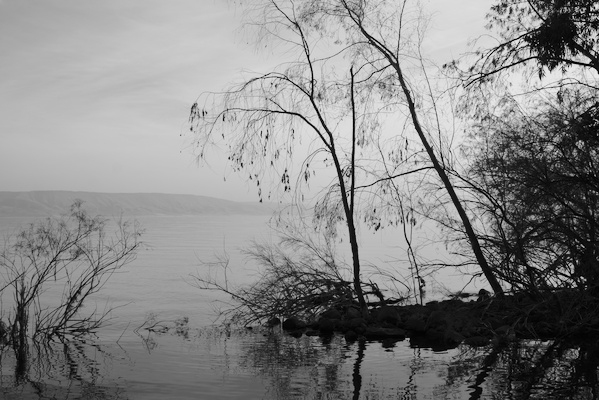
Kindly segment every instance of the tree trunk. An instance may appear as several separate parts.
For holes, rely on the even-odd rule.
[[[452,201],[459,215],[476,258],[482,271],[493,290],[496,295],[503,295],[503,290],[491,268],[488,264],[480,246],[479,242],[466,213],[443,166],[439,162],[433,149],[425,135],[419,121],[414,102],[407,84],[404,78],[402,70],[399,64],[398,55],[389,49],[386,44],[378,40],[366,30],[362,22],[361,16],[353,10],[351,6],[344,0],[341,1],[348,14],[358,29],[371,46],[373,46],[389,63],[391,67],[395,70],[403,92],[408,103],[411,119],[419,137],[433,165]]]
[[[368,315],[368,311],[361,286],[360,273],[359,247],[357,242],[357,238],[354,219],[353,216],[353,211],[348,200],[348,196],[343,178],[343,172],[333,146],[331,146],[332,148],[331,154],[334,162],[340,187],[340,192],[346,220],[348,231],[352,255],[353,277],[354,290],[360,306],[361,311],[364,316]]]
[[[496,295],[503,295],[503,290],[487,261],[481,249],[480,244],[467,215],[444,168],[439,162],[435,153],[432,147],[428,141],[420,124],[413,99],[403,76],[401,68],[398,63],[394,62],[393,66],[396,71],[397,75],[408,104],[412,121],[419,137],[427,153],[449,196],[460,217],[476,259],[485,277]]]

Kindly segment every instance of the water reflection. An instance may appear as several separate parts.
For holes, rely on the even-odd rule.
[[[324,338],[304,337],[297,339],[282,334],[268,333],[263,339],[241,347],[241,365],[268,379],[270,389],[268,398],[285,399],[333,399],[337,398],[368,399],[514,399],[598,399],[599,345],[592,343],[576,344],[565,341],[544,342],[538,341],[495,341],[486,348],[474,348],[463,345],[452,351],[435,353],[428,349],[409,347],[406,341],[395,345],[361,341],[347,345],[342,337]],[[382,352],[392,353],[387,357],[381,358]]]
[[[7,399],[117,399],[126,398],[123,388],[114,382],[105,382],[106,370],[101,363],[105,363],[110,357],[94,344],[81,340],[62,343],[45,343],[31,342],[26,346],[15,349],[6,345],[0,350],[0,369],[1,373],[0,388],[0,398]]]
[[[353,387],[353,399],[355,400],[359,399],[362,383],[362,378],[360,370],[361,366],[364,356],[364,352],[366,348],[366,342],[362,340],[358,342],[358,346],[357,355],[354,365],[352,377]]]
[[[359,341],[348,344],[342,336],[296,338],[274,331],[270,331],[263,334],[262,338],[254,341],[248,340],[240,349],[240,365],[266,380],[268,389],[265,399],[397,399],[438,398],[439,390],[433,394],[428,375],[432,370],[433,376],[442,373],[443,365],[433,358],[420,356],[426,352],[427,357],[432,352],[421,349],[410,349],[405,342],[391,342],[387,343]],[[447,358],[450,354],[441,354],[437,359]]]
[[[346,348],[341,337],[324,338],[306,337],[295,338],[275,331],[268,331],[263,335],[261,340],[247,341],[241,348],[240,365],[251,370],[255,373],[267,378],[269,390],[268,395],[273,398],[284,399],[316,398],[320,394],[324,394],[338,398],[348,398],[346,391],[348,387],[347,382],[342,382],[339,370],[348,356]]]
[[[414,347],[408,340],[397,342],[348,342],[341,336],[296,338],[275,330],[238,331],[226,329],[180,330],[173,329],[165,332],[148,332],[141,336],[132,333],[123,337],[123,349],[117,346],[108,351],[91,340],[65,343],[55,343],[50,346],[30,345],[25,363],[7,346],[0,353],[0,398],[15,399],[122,399],[172,398],[195,399],[201,393],[212,399],[452,399],[598,399],[599,345],[593,342],[575,343],[564,341],[519,341],[497,340],[487,347],[475,348],[463,345],[444,352],[435,352],[426,348]]]
[[[514,341],[507,343],[495,343],[480,361],[474,380],[470,386],[472,390],[470,399],[481,399],[484,394],[484,382],[493,394],[491,398],[502,399],[532,399],[536,398],[551,399],[597,399],[599,394],[597,373],[599,365],[599,355],[597,343],[574,343],[562,340],[545,342],[539,341]]]

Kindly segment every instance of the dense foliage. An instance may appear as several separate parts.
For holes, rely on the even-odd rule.
[[[500,44],[480,51],[465,75],[467,104],[462,110],[472,124],[468,155],[469,161],[467,183],[474,193],[474,211],[480,218],[478,230],[486,252],[501,280],[513,288],[532,292],[569,287],[595,290],[599,276],[597,229],[599,220],[597,214],[599,191],[597,160],[599,149],[598,73],[599,69],[599,6],[597,2],[576,0],[526,1],[501,1],[493,6],[488,16],[489,24],[500,36]],[[531,71],[536,71],[538,78],[532,79]]]
[[[489,28],[498,32],[500,36],[498,45],[479,52],[479,59],[470,69],[469,80],[476,80],[492,76],[503,71],[510,72],[514,67],[533,64],[540,76],[545,75],[547,71],[560,70],[564,73],[570,66],[580,66],[593,69],[599,73],[599,53],[597,47],[599,43],[599,5],[596,1],[586,0],[527,0],[523,1],[499,0],[492,7],[489,14]]]
[[[532,112],[523,111],[514,101],[507,104],[501,111],[478,124],[474,130],[477,144],[472,170],[481,199],[477,207],[487,229],[484,241],[502,279],[516,288],[529,290],[550,289],[573,286],[581,288],[595,288],[599,283],[599,213],[599,177],[598,173],[599,151],[599,102],[587,91],[563,90],[556,100],[538,103]]]

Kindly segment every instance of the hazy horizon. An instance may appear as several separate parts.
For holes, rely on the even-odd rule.
[[[121,215],[128,216],[151,215],[199,215],[203,214],[222,215],[244,214],[249,215],[270,215],[278,205],[274,203],[247,202],[247,201],[238,202],[210,196],[186,194],[150,193],[121,193],[74,191],[0,191],[0,217],[41,217],[65,214],[74,200],[82,200],[86,209],[92,213],[107,216]]]

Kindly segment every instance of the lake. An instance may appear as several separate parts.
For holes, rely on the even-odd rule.
[[[106,303],[115,308],[107,325],[86,340],[32,347],[27,375],[15,374],[15,356],[7,346],[2,350],[0,361],[0,395],[8,399],[385,399],[414,399],[597,398],[597,365],[583,371],[578,362],[596,350],[531,341],[513,343],[499,352],[489,348],[474,349],[464,345],[452,350],[437,352],[410,344],[409,340],[397,342],[347,342],[340,335],[330,338],[308,337],[294,338],[276,329],[250,329],[215,326],[217,301],[228,301],[228,297],[216,292],[203,291],[193,286],[192,274],[209,272],[201,261],[214,261],[214,255],[226,251],[230,259],[232,283],[243,284],[256,279],[258,268],[241,251],[253,240],[277,240],[267,226],[268,216],[246,216],[197,215],[193,216],[137,216],[146,232],[143,238],[148,247],[140,252],[136,260],[117,273],[89,305],[104,309]],[[403,257],[392,232],[373,233],[362,232],[363,258],[377,265],[402,269],[392,261]],[[0,218],[1,234],[12,231],[27,218]],[[168,331],[149,331],[143,328],[151,324],[170,326]],[[10,301],[10,294],[3,294],[4,305]]]

